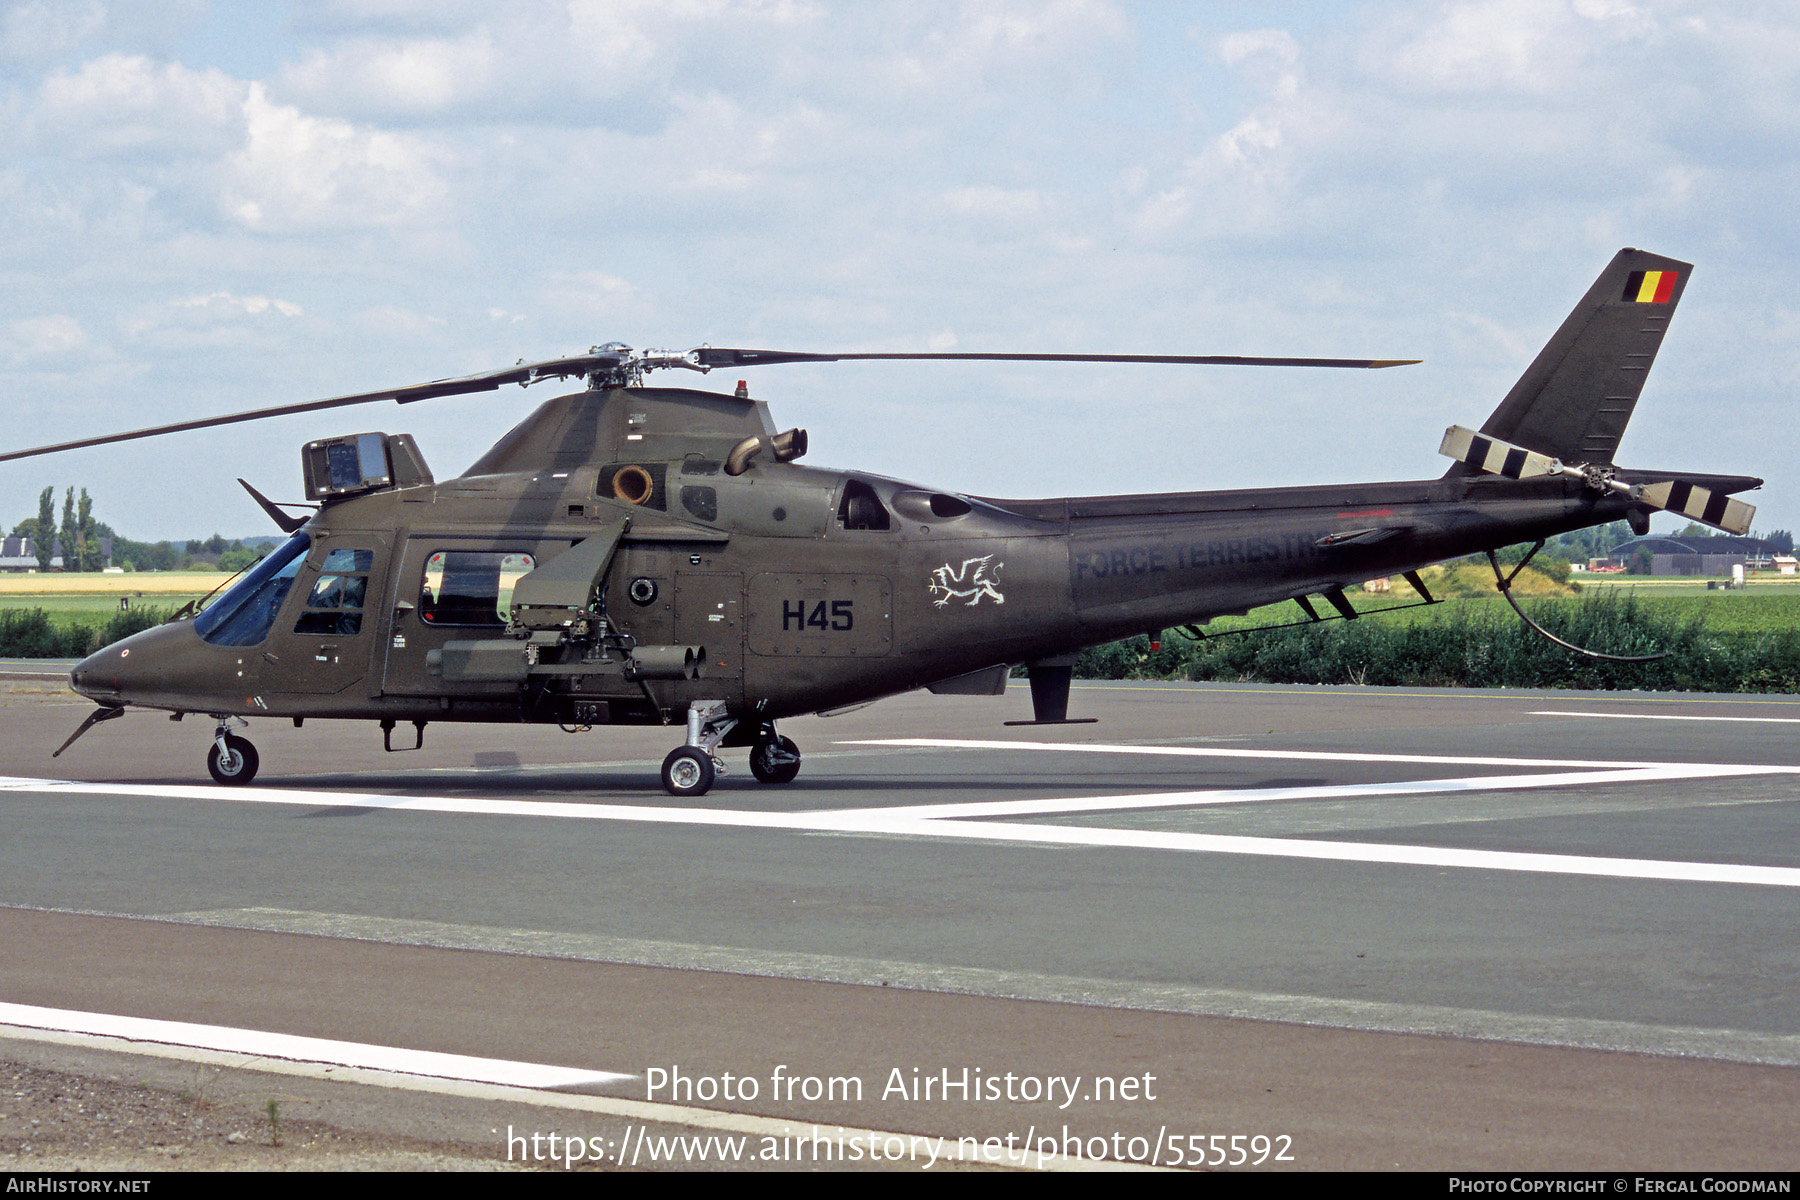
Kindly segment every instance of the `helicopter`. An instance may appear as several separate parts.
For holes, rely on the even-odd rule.
[[[1454,461],[1441,478],[1409,482],[1025,500],[978,497],[859,471],[805,466],[806,430],[778,431],[766,403],[749,395],[646,385],[647,374],[876,358],[1386,368],[1417,360],[980,353],[826,354],[706,347],[679,353],[602,344],[583,354],[445,380],[166,425],[2,454],[4,460],[256,419],[389,400],[401,403],[579,376],[586,388],[545,401],[458,477],[437,481],[410,435],[373,432],[323,438],[301,448],[307,505],[279,505],[239,480],[288,538],[200,606],[95,652],[71,670],[71,687],[98,704],[58,751],[130,707],[203,714],[215,723],[206,765],[218,784],[249,784],[260,766],[246,717],[377,721],[388,751],[418,749],[431,722],[556,723],[571,732],[645,723],[686,727],[661,767],[661,784],[674,797],[702,796],[726,770],[721,750],[745,747],[754,779],[775,786],[797,778],[802,754],[776,723],[791,716],[847,710],[902,691],[1000,695],[1014,667],[1026,668],[1033,706],[1031,724],[1077,723],[1068,713],[1073,657],[1081,648],[1296,599],[1310,621],[1357,618],[1345,589],[1397,573],[1434,604],[1417,571],[1434,563],[1622,519],[1642,534],[1657,509],[1742,534],[1755,511],[1732,495],[1762,485],[1759,478],[1618,468],[1613,458],[1687,281],[1692,265],[1627,247],[1618,253],[1479,430],[1452,426],[1439,449]]]

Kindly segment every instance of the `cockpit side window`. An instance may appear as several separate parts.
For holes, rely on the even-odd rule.
[[[258,644],[266,637],[283,602],[304,561],[311,540],[304,532],[298,534],[253,566],[243,577],[195,618],[194,629],[205,642],[224,646],[246,646]]]
[[[327,553],[307,600],[306,607],[295,627],[295,633],[354,636],[360,633],[364,604],[374,557],[373,550],[335,547]]]
[[[887,530],[891,528],[891,519],[888,511],[879,499],[871,485],[861,480],[851,479],[844,487],[838,511],[838,520],[841,527],[848,530]]]

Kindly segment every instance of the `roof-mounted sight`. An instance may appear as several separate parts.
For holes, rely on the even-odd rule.
[[[392,435],[376,432],[317,440],[302,447],[302,463],[307,497],[311,501],[325,501],[392,488],[432,483],[432,476],[410,435]]]

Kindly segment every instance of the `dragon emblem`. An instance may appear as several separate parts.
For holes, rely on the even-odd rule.
[[[996,574],[1005,564],[993,562],[993,555],[964,560],[959,568],[954,568],[948,563],[929,572],[927,586],[936,606],[941,608],[949,605],[952,600],[964,600],[967,606],[975,606],[984,596],[992,598],[996,604],[1003,604],[1006,598],[998,588]]]

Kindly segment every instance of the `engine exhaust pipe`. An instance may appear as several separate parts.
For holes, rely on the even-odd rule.
[[[787,462],[800,458],[808,451],[808,437],[805,429],[795,428],[770,437],[754,436],[742,440],[729,452],[723,468],[725,474],[733,477],[743,474],[749,467],[753,459],[766,450],[775,462]]]

